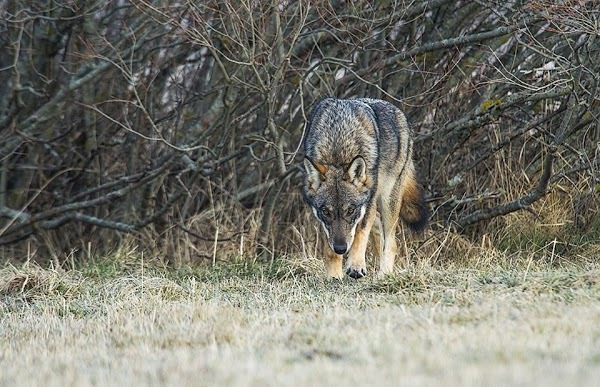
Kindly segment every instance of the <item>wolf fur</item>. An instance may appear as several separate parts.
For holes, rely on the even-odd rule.
[[[322,100],[313,108],[305,139],[305,179],[303,187],[303,196],[324,229],[329,247],[324,260],[329,277],[343,278],[342,262],[344,254],[348,254],[345,273],[354,278],[360,278],[366,275],[365,253],[370,232],[374,223],[380,224],[380,251],[379,274],[392,273],[397,248],[395,234],[399,217],[413,231],[420,231],[425,227],[429,217],[422,190],[415,177],[412,135],[404,115],[397,107],[385,101],[365,98],[347,100],[328,98]]]

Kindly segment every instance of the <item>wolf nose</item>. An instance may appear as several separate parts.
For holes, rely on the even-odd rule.
[[[340,255],[345,253],[347,249],[347,247],[346,243],[336,243],[333,245],[333,249],[336,254],[340,254]]]

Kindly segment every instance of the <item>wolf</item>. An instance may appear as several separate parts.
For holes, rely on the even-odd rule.
[[[389,102],[370,98],[347,99],[325,98],[317,103],[311,112],[304,141],[304,183],[302,189],[303,196],[324,230],[329,248],[325,255],[325,265],[328,276],[341,279],[343,275],[343,256],[347,255],[345,273],[356,280],[367,275],[365,256],[367,244],[373,225],[377,223],[380,237],[379,260],[379,275],[392,273],[397,247],[395,235],[399,217],[413,231],[422,231],[428,222],[429,212],[425,202],[423,190],[417,181],[413,161],[413,142],[411,130],[402,111]]]

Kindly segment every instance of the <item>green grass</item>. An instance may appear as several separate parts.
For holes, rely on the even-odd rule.
[[[283,260],[271,265],[241,261],[209,267],[162,268],[142,261],[141,256],[131,255],[128,260],[100,259],[67,271],[43,268],[30,264],[21,267],[7,266],[0,269],[0,354],[0,385],[176,385],[337,385],[341,384],[394,385],[594,385],[600,377],[600,264],[592,259],[577,263],[551,264],[542,260],[518,264],[496,263],[430,265],[418,262],[383,279],[331,281],[324,279],[320,260]]]

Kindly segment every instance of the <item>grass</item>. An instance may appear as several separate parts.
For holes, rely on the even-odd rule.
[[[576,262],[552,262],[541,259],[519,261],[482,259],[476,262],[414,263],[398,269],[394,276],[381,279],[330,281],[322,277],[322,263],[314,259],[282,260],[275,265],[263,265],[244,261],[219,264],[215,267],[184,267],[174,270],[143,262],[139,253],[102,259],[68,270],[45,268],[30,263],[18,267],[7,265],[0,269],[0,385],[275,385],[486,385],[595,385],[600,378],[600,264],[593,258]]]

